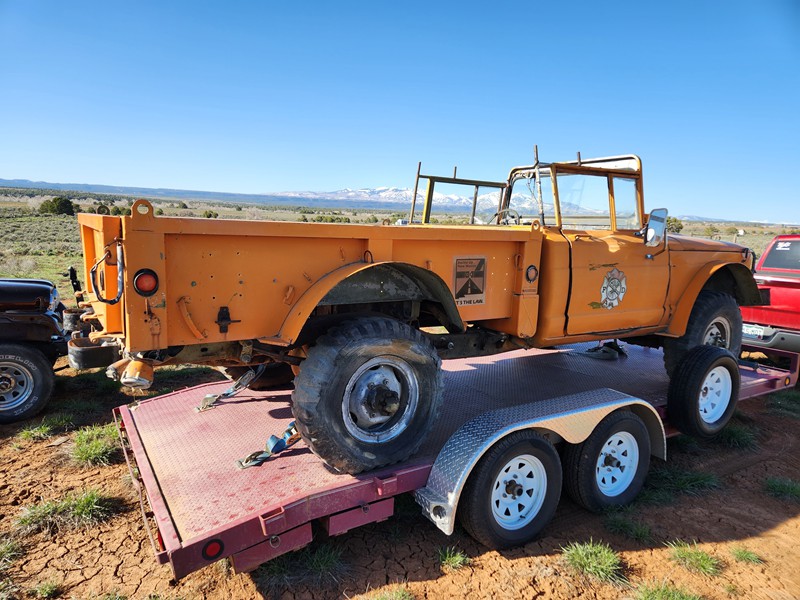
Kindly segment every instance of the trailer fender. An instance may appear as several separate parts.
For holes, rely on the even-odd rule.
[[[739,305],[758,305],[762,303],[761,296],[751,272],[744,264],[720,262],[708,263],[697,273],[685,290],[678,302],[666,333],[671,335],[680,336],[685,333],[690,315],[699,294],[704,289],[711,289],[721,291],[732,291]]]
[[[666,460],[666,438],[662,422],[652,405],[638,398],[607,388],[585,392],[487,412],[468,421],[450,437],[435,460],[426,485],[415,492],[416,502],[422,506],[423,512],[440,530],[449,535],[454,531],[456,511],[463,488],[477,463],[492,446],[511,433],[531,428],[547,436],[549,432],[571,444],[576,444],[585,441],[600,421],[609,414],[621,408],[630,410],[642,418],[647,427],[651,442],[651,453],[657,457]]]
[[[286,344],[295,343],[311,314],[318,306],[396,301],[401,300],[428,300],[441,304],[446,321],[444,325],[450,330],[464,331],[465,327],[456,306],[451,292],[447,285],[436,273],[410,264],[397,262],[379,262],[375,263],[356,263],[344,266],[324,276],[308,289],[295,303],[282,324],[277,337]]]

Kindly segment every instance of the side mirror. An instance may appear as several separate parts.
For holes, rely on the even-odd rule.
[[[651,248],[656,248],[662,246],[666,240],[666,224],[668,212],[667,209],[662,208],[652,210],[649,216],[645,229],[644,242],[646,247]]]

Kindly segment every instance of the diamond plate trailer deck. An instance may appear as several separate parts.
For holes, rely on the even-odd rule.
[[[238,470],[235,461],[263,447],[268,436],[283,431],[291,420],[290,391],[255,392],[247,389],[210,411],[195,412],[205,394],[221,392],[230,385],[226,382],[201,385],[114,409],[127,461],[140,497],[147,530],[159,564],[169,563],[177,579],[223,557],[230,557],[236,572],[248,571],[275,557],[310,543],[315,520],[329,535],[337,535],[364,524],[385,519],[393,514],[393,496],[425,487],[436,457],[454,432],[471,419],[492,409],[539,402],[573,393],[587,397],[598,388],[611,388],[647,401],[664,419],[668,385],[660,351],[628,346],[629,356],[615,361],[594,360],[578,352],[590,346],[582,345],[567,349],[522,351],[488,357],[443,362],[446,382],[442,416],[419,452],[408,462],[353,476],[334,472],[308,450],[302,441],[259,467]],[[794,385],[797,381],[798,357],[793,354],[791,372],[741,364],[740,400]],[[675,433],[665,421],[668,436]]]

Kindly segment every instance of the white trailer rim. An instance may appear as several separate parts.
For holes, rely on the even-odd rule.
[[[620,431],[610,436],[600,451],[596,465],[596,482],[600,491],[607,497],[615,497],[625,492],[630,486],[637,472],[640,456],[638,443],[633,435],[626,431]]]
[[[501,469],[493,485],[491,499],[492,514],[498,525],[507,530],[515,530],[520,529],[531,523],[539,512],[544,502],[547,489],[547,475],[543,463],[537,458],[527,453],[510,459]]]
[[[718,421],[726,411],[731,401],[732,391],[733,387],[731,374],[727,368],[720,366],[713,369],[707,374],[700,391],[698,404],[701,419],[707,424],[712,424]]]

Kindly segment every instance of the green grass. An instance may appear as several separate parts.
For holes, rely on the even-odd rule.
[[[738,596],[741,592],[737,585],[733,583],[729,582],[724,585],[723,588],[725,592],[728,596]]]
[[[737,562],[741,562],[753,564],[763,564],[763,559],[756,553],[747,549],[747,548],[741,546],[737,546],[730,549],[730,553]]]
[[[28,427],[21,430],[18,434],[19,438],[26,441],[32,441],[48,439],[57,433],[62,433],[67,431],[73,424],[71,417],[65,414],[53,414],[43,418],[38,425]]]
[[[786,390],[769,395],[766,404],[768,410],[772,413],[778,416],[800,419],[800,390]]]
[[[561,548],[564,559],[569,567],[578,572],[601,581],[612,583],[622,583],[626,581],[622,570],[622,564],[620,556],[606,544],[591,540],[586,543],[574,542]]]
[[[692,544],[679,540],[675,540],[666,544],[671,550],[671,559],[691,571],[707,576],[717,576],[721,571],[721,562],[706,552],[698,548],[696,543]]]
[[[628,511],[611,511],[605,515],[603,522],[604,526],[609,532],[622,535],[641,543],[648,543],[653,540],[651,528],[646,524],[639,521],[635,520],[629,516]]]
[[[330,578],[337,582],[337,576],[342,569],[341,553],[340,549],[331,545],[321,545],[315,549],[311,550],[308,554],[306,561],[307,566],[313,577],[321,581],[325,579]]]
[[[0,573],[2,573],[18,558],[22,555],[22,550],[18,542],[12,539],[4,538],[0,538]]]
[[[62,585],[54,581],[46,581],[36,585],[29,594],[38,599],[51,599],[60,597],[62,595],[63,591]]]
[[[438,549],[438,558],[442,572],[450,572],[458,570],[470,564],[470,558],[462,551],[452,546],[449,546]]]
[[[765,489],[767,493],[779,499],[800,502],[800,482],[787,478],[772,477],[765,480]]]
[[[738,423],[730,422],[722,431],[713,438],[714,443],[734,449],[743,450],[753,450],[758,447],[757,438],[757,431],[753,428]]]
[[[688,470],[672,465],[651,470],[645,483],[645,487],[637,498],[637,503],[645,505],[662,505],[669,504],[674,501],[676,495],[684,495],[697,496],[720,488],[720,482],[715,474]]]
[[[684,591],[684,590],[666,582],[654,585],[643,584],[636,589],[636,595],[633,597],[637,600],[702,600],[701,596]]]
[[[0,600],[16,600],[20,599],[17,593],[20,589],[9,579],[4,579],[0,578]]]
[[[397,585],[388,589],[381,590],[373,595],[369,595],[369,600],[415,600],[415,596],[406,586]]]
[[[16,522],[18,529],[25,534],[35,533],[41,531],[51,533],[66,529],[72,529],[80,527],[93,525],[108,519],[114,512],[111,499],[94,490],[89,490],[79,494],[72,494],[60,500],[45,501],[26,507]]]
[[[72,458],[77,462],[89,465],[109,465],[118,454],[119,444],[116,426],[113,422],[102,426],[96,425],[88,426],[76,432],[74,441],[75,443],[71,453]]]
[[[339,577],[348,570],[341,560],[341,549],[328,543],[313,547],[307,547],[298,551],[282,555],[268,562],[259,568],[253,575],[257,585],[272,588],[299,584],[320,585],[326,582],[338,583]]]

